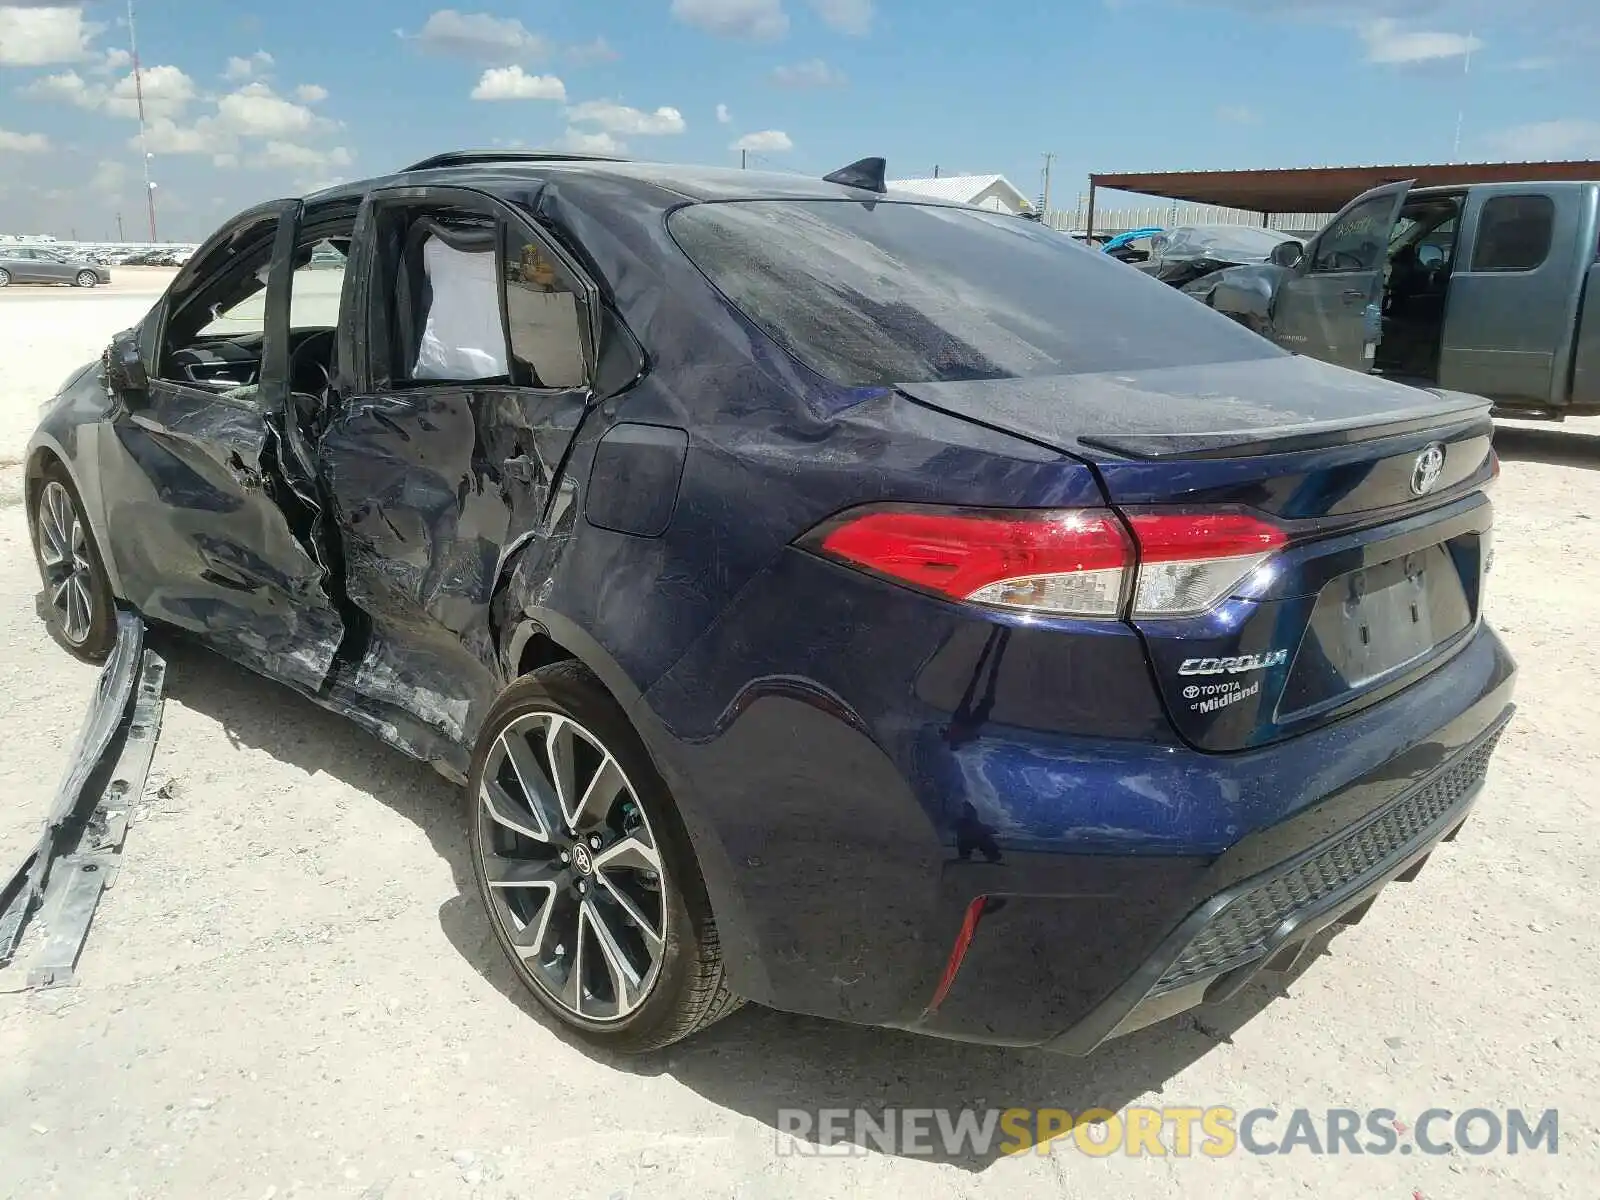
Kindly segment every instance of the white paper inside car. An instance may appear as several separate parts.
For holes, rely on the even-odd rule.
[[[495,252],[468,253],[456,250],[432,236],[423,245],[424,264],[433,293],[412,378],[420,380],[470,380],[507,376],[504,335],[499,310]]]

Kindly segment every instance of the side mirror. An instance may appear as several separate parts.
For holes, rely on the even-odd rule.
[[[1297,267],[1304,257],[1304,248],[1300,243],[1292,241],[1284,241],[1274,248],[1269,257],[1271,264],[1287,269]]]
[[[133,329],[118,334],[113,338],[108,353],[108,375],[111,386],[120,394],[141,394],[147,391],[149,382],[142,358],[138,329]]]

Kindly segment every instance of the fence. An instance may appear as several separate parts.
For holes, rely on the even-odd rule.
[[[1114,209],[1095,208],[1095,234],[1113,234],[1146,227],[1172,228],[1177,226],[1207,224],[1248,225],[1301,234],[1313,233],[1321,228],[1333,215],[1306,213],[1275,214],[1264,221],[1260,213],[1220,207],[1170,202],[1147,207]],[[1045,221],[1053,228],[1064,231],[1081,231],[1087,226],[1087,198],[1081,198],[1074,210],[1050,210]]]

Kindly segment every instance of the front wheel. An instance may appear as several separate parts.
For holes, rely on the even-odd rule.
[[[690,843],[670,794],[626,715],[592,673],[574,661],[545,667],[509,687],[486,719],[468,780],[474,874],[497,939],[520,980],[553,1016],[594,1043],[624,1053],[642,1053],[672,1044],[721,1018],[740,1004],[726,985],[717,932]]]
[[[78,273],[76,280],[76,286],[84,288],[92,288],[97,286],[99,282],[98,276],[92,271],[85,270]]]
[[[116,625],[113,596],[105,567],[71,481],[61,467],[53,466],[45,472],[30,515],[31,532],[44,589],[45,618],[52,635],[74,654],[94,663],[103,660],[115,643]]]

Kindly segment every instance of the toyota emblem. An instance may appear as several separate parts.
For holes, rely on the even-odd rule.
[[[1415,461],[1411,477],[1410,486],[1413,493],[1418,496],[1426,495],[1437,486],[1443,474],[1445,451],[1443,444],[1435,442],[1424,448]]]

